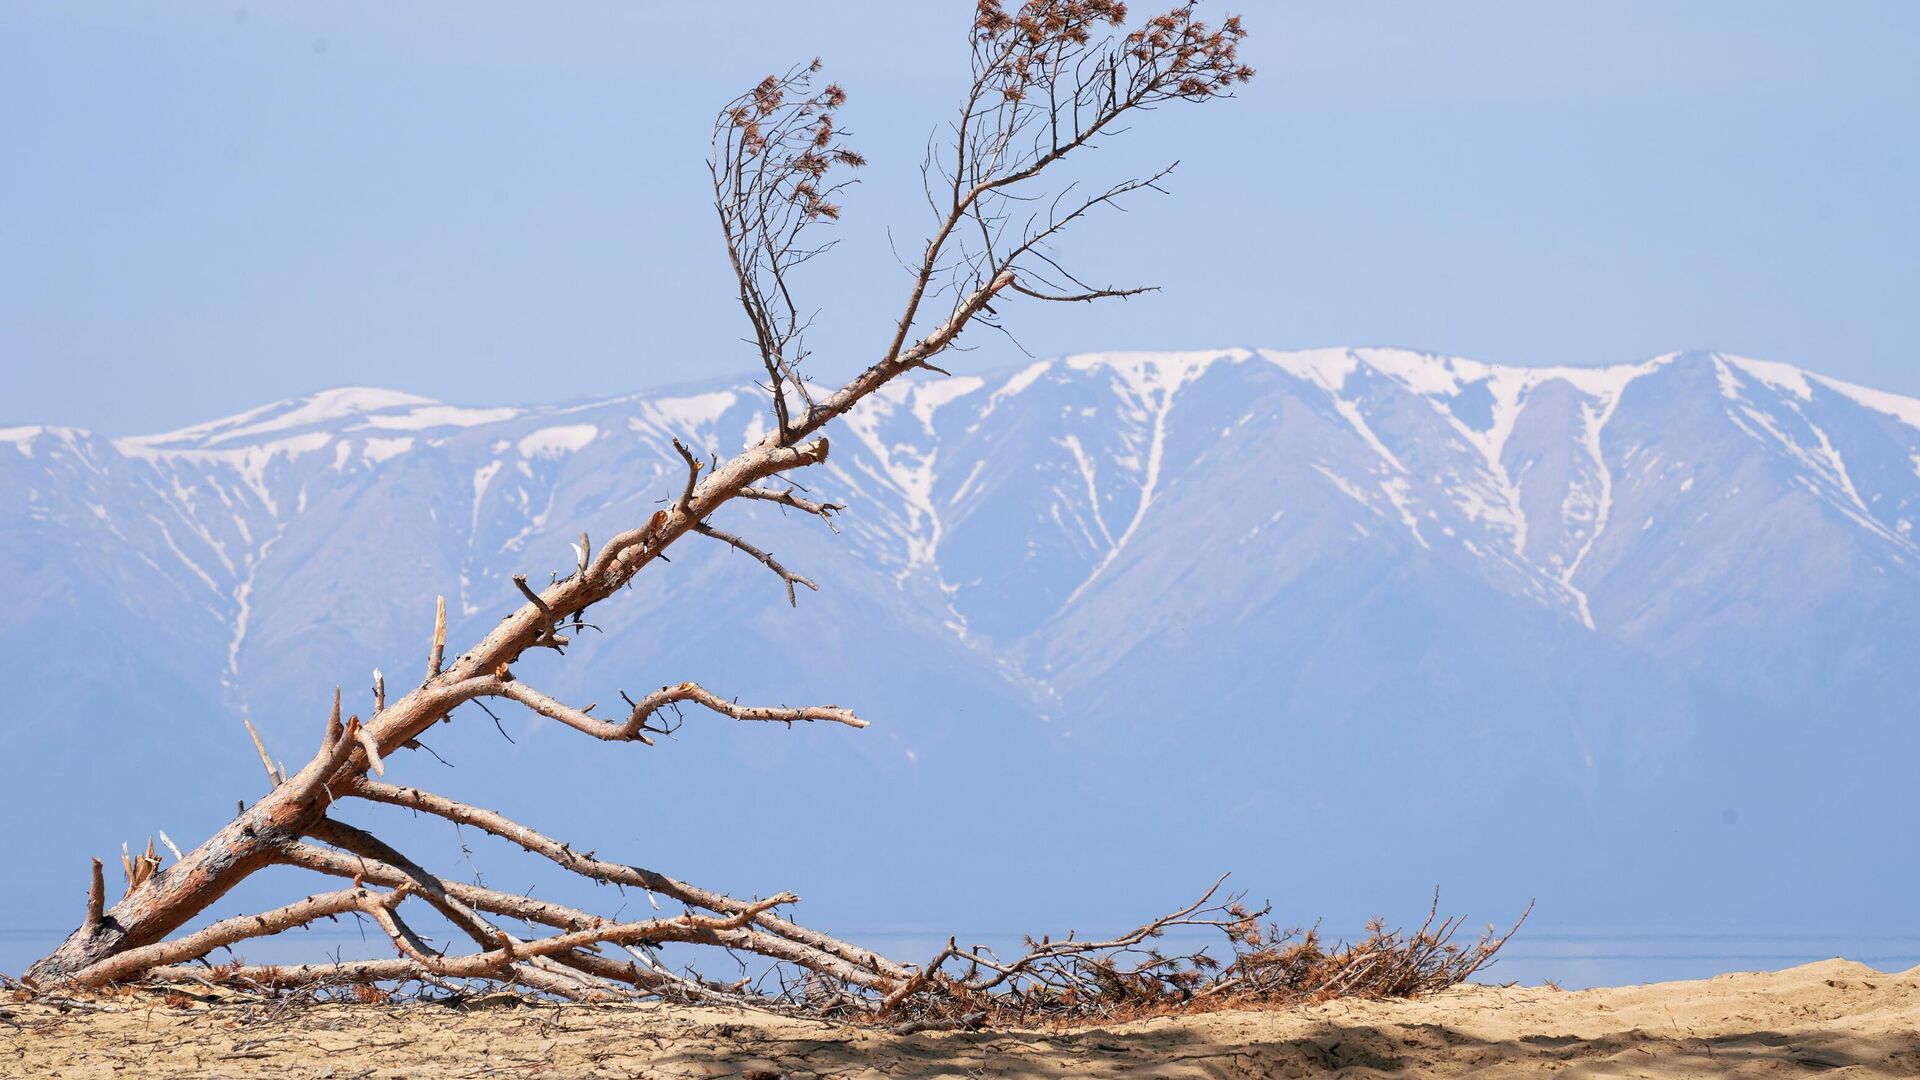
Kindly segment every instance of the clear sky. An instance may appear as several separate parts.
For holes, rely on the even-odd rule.
[[[769,70],[819,54],[853,97],[842,117],[873,162],[849,205],[843,246],[804,282],[823,314],[812,339],[822,379],[872,360],[903,289],[886,230],[910,251],[927,226],[916,172],[929,130],[949,113],[964,72],[968,1],[663,4],[21,2],[0,9],[0,423],[64,423],[116,434],[160,430],[326,386],[370,383],[462,402],[536,402],[618,392],[751,370],[705,190],[706,132],[716,106]],[[1238,102],[1149,116],[1100,163],[1116,176],[1177,156],[1173,193],[1081,231],[1065,252],[1106,277],[1163,281],[1167,291],[1123,305],[1015,310],[1009,320],[1032,353],[1224,345],[1397,344],[1502,362],[1600,364],[1700,346],[1777,359],[1908,394],[1920,394],[1920,4],[1895,2],[1240,2],[1259,76]],[[1022,361],[1014,345],[988,335],[962,364],[978,368]]]

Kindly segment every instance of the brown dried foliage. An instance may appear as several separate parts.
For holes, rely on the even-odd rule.
[[[986,948],[950,945],[921,970],[922,985],[883,1001],[881,1016],[907,1029],[1109,1022],[1191,1011],[1283,1007],[1340,997],[1391,998],[1435,992],[1458,985],[1486,967],[1527,916],[1502,934],[1490,927],[1471,944],[1455,941],[1463,921],[1455,917],[1436,921],[1438,896],[1421,926],[1410,933],[1373,920],[1359,942],[1326,944],[1316,929],[1280,929],[1236,897],[1214,904],[1215,888],[1186,909],[1154,920],[1117,939],[1101,942],[1027,940],[1025,955],[1005,963]],[[1217,931],[1226,939],[1226,958],[1216,958],[1206,949],[1174,953],[1157,944],[1167,932],[1185,926]]]
[[[810,243],[806,230],[819,220],[837,221],[843,207],[835,200],[854,182],[849,174],[866,160],[843,142],[847,133],[838,126],[836,112],[848,98],[838,83],[813,91],[813,78],[823,66],[818,59],[779,76],[771,75],[722,109],[714,127],[709,165],[717,214],[724,232],[741,303],[753,332],[749,340],[762,359],[781,432],[789,429],[789,394],[798,396],[810,410],[814,403],[798,371],[807,354],[802,340],[811,316],[798,307],[787,280],[799,267],[832,248],[832,242]]]

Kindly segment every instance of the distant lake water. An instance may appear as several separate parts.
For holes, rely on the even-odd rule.
[[[1538,984],[1549,979],[1566,989],[1704,978],[1725,972],[1773,970],[1840,956],[1888,972],[1920,967],[1920,936],[1829,933],[1526,929],[1516,936],[1494,963],[1476,978],[1477,982]],[[367,935],[350,925],[329,925],[270,942],[251,942],[240,950],[252,962],[286,962],[334,956],[383,956],[389,954],[378,932],[369,927]],[[905,962],[928,956],[945,943],[946,935],[923,929],[831,930]],[[17,976],[30,962],[54,948],[67,931],[60,929],[0,928],[0,971]],[[1219,943],[1217,935],[1174,933],[1162,940],[1168,951]],[[1018,935],[993,932],[958,935],[962,941],[986,941],[1008,954],[1018,945]]]

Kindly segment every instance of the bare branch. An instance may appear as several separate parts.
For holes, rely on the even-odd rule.
[[[97,927],[101,923],[104,909],[104,891],[103,868],[101,861],[94,857],[91,861],[91,872],[86,912],[84,925],[89,928]]]
[[[401,958],[290,965],[239,965],[223,969],[216,980],[210,980],[206,969],[186,964],[153,968],[148,974],[154,981],[162,983],[187,983],[215,981],[217,985],[266,989],[306,988],[339,985],[366,985],[421,979],[428,974],[414,961]]]
[[[357,717],[350,720],[346,730],[358,743],[366,755],[369,766],[375,774],[384,775],[385,771],[383,759],[377,740],[369,729],[358,725]]]
[[[688,701],[739,721],[786,723],[825,721],[862,729],[869,724],[850,710],[832,705],[808,706],[745,706],[718,696],[697,684],[689,682],[659,688],[636,701],[628,699],[631,709],[628,719],[620,724],[590,716],[591,706],[586,710],[574,709],[520,681],[483,676],[458,685],[455,690],[463,699],[504,698],[518,702],[536,712],[603,741],[636,741],[653,746],[648,734],[670,734],[673,728],[649,726],[649,722],[662,708]]]
[[[677,505],[678,511],[683,515],[692,516],[694,496],[698,487],[699,477],[704,465],[695,456],[676,436],[671,441],[672,446],[679,454],[687,466],[688,474],[682,494]]]
[[[827,721],[863,729],[869,724],[849,710],[834,705],[789,707],[781,706],[746,706],[721,698],[695,683],[684,682],[652,692],[635,703],[626,725],[644,729],[647,720],[661,708],[675,702],[689,701],[740,721],[759,721],[791,724],[797,722]]]
[[[442,670],[447,629],[446,614],[446,604],[444,595],[439,595],[436,601],[436,609],[435,624],[427,672],[427,679],[431,680],[439,675]]]
[[[387,903],[398,903],[404,896],[403,889],[380,895],[358,888],[314,895],[297,902],[256,914],[244,915],[218,921],[197,932],[180,938],[124,952],[76,974],[73,982],[84,987],[101,987],[141,973],[150,968],[180,963],[204,956],[215,949],[246,939],[270,935],[323,918]]]
[[[1159,290],[1157,286],[1097,289],[1073,294],[1061,294],[1047,293],[1022,287],[1016,282],[1012,287],[1014,291],[1034,299],[1051,302],[1089,302],[1104,299],[1125,298]]]
[[[937,197],[930,182],[927,193],[939,216],[882,364],[891,364],[908,352],[907,342],[929,288],[969,221],[981,236],[979,248],[960,247],[958,258],[972,280],[955,312],[972,305],[980,290],[1016,268],[1019,252],[1002,253],[993,240],[1017,189],[1117,125],[1123,116],[1171,100],[1201,101],[1225,96],[1254,73],[1237,61],[1237,46],[1245,34],[1235,17],[1213,31],[1194,17],[1195,3],[1182,3],[1118,40],[1101,35],[1126,19],[1125,5],[1097,0],[1031,0],[1009,15],[998,0],[985,0],[979,7],[973,37],[973,81],[953,129],[955,140],[951,165],[939,162],[945,186]]]
[[[325,738],[329,740],[304,767],[273,793],[277,797],[284,797],[296,805],[305,805],[324,795],[328,781],[347,765],[356,748],[368,748],[374,741],[364,733],[357,716],[351,716],[343,726],[339,721],[340,691],[336,685],[333,705],[326,728]],[[366,750],[369,767],[375,767],[381,761],[375,744]]]
[[[1041,966],[1071,957],[1079,957],[1129,948],[1174,926],[1187,925],[1224,925],[1220,919],[1191,918],[1206,907],[1227,877],[1223,874],[1196,900],[1182,909],[1142,924],[1126,934],[1112,940],[1093,942],[1068,940],[1044,942],[1014,963],[981,982],[972,984],[972,989],[985,992]],[[968,957],[983,966],[991,966],[984,957],[955,951],[947,955]]]
[[[323,731],[323,741],[319,753],[325,755],[338,743],[344,731],[341,721],[341,688],[336,685],[328,718]]]
[[[608,741],[638,741],[648,746],[654,743],[639,726],[629,727],[592,717],[588,711],[575,709],[560,702],[521,682],[492,679],[474,681],[462,686],[476,698],[484,696],[504,698],[515,701],[542,715],[590,735]]]
[[[832,515],[846,509],[846,504],[812,500],[798,496],[793,489],[775,490],[757,487],[746,487],[737,493],[737,497],[750,500],[765,501],[774,503],[820,517],[832,529],[837,530]]]
[[[261,761],[269,780],[269,788],[277,787],[285,779],[276,767],[265,749],[262,741],[248,718],[243,717],[243,723]]]
[[[735,534],[716,528],[703,521],[694,526],[694,531],[725,543],[760,562],[782,579],[791,606],[797,607],[795,584],[803,585],[813,591],[818,591],[818,585],[809,578],[792,572],[774,558],[770,553]]]
[[[541,623],[531,644],[559,649],[569,643],[568,639],[558,634],[555,629],[560,618],[541,596],[528,585],[525,574],[514,574],[512,580],[516,587],[540,613]]]
[[[356,782],[350,793],[367,799],[426,813],[488,832],[585,877],[611,884],[637,887],[675,899],[681,903],[733,915],[745,909],[747,902],[642,868],[603,861],[490,810],[475,807],[414,788],[404,788],[362,779]],[[759,916],[755,923],[769,932],[854,965],[894,978],[906,978],[908,970],[868,951],[770,915]],[[459,896],[460,885],[449,882],[447,886]]]
[[[353,854],[352,860],[324,850],[297,843],[289,846],[281,861],[296,865],[303,865],[296,856],[297,851],[313,852],[317,858],[337,860],[348,868],[339,875],[397,888],[403,884],[412,886],[422,898],[434,906],[454,925],[483,947],[492,945],[502,932],[460,900],[449,894],[446,883],[370,833],[331,819],[324,819],[308,834]],[[367,877],[367,871],[375,865],[387,873],[380,877]]]
[[[690,469],[687,489],[671,510],[657,511],[644,526],[616,536],[593,560],[584,579],[593,591],[590,602],[596,602],[626,583],[635,573],[677,539],[692,530],[694,523],[716,510],[745,487],[779,474],[828,460],[829,444],[825,436],[800,445],[779,444],[771,432],[761,443],[748,449],[703,481],[695,482],[700,463],[683,447],[679,448]]]
[[[357,879],[391,888],[420,877],[400,865],[358,850],[363,845],[369,853],[377,848],[355,841],[340,822],[328,822],[315,829],[315,837],[344,848],[347,854],[310,844],[297,842],[286,846],[279,861],[287,865],[348,879]],[[553,902],[535,899],[454,880],[438,881],[447,898],[474,910],[562,929],[575,929],[602,924],[605,918]],[[498,940],[489,932],[483,944]]]
[[[809,412],[814,404],[799,368],[807,353],[801,341],[808,322],[794,301],[790,278],[799,267],[832,247],[831,243],[810,244],[804,239],[812,225],[839,218],[840,208],[832,200],[853,181],[831,179],[833,171],[860,167],[864,159],[839,141],[846,133],[837,127],[834,112],[845,103],[845,94],[836,84],[814,94],[811,80],[821,67],[818,60],[765,80],[721,109],[714,125],[709,168],[717,213],[737,287],[737,295],[767,374],[776,422],[775,440],[784,444],[791,426],[788,397],[791,392]]]
[[[653,881],[653,889],[686,903],[726,915],[713,923],[737,924],[710,930],[716,943],[791,963],[860,985],[880,987],[907,977],[908,971],[874,954],[774,916],[768,908],[755,909],[756,902],[735,900],[632,867],[617,868]],[[474,909],[573,932],[617,925],[613,921],[558,903],[521,896],[458,881],[440,882],[449,899]],[[307,844],[290,845],[285,863],[344,878],[356,878],[390,887],[419,878],[382,859],[341,854]],[[651,983],[643,977],[636,981],[624,964],[612,968],[590,967],[590,974],[617,978],[639,985]],[[345,826],[330,822],[325,839],[365,847]],[[553,958],[572,967],[586,956],[559,954]],[[616,884],[640,884],[630,876],[623,880],[602,878]],[[462,823],[484,827],[484,817]],[[571,852],[563,845],[554,844],[556,850]]]

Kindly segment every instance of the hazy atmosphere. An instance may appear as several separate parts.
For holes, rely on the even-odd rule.
[[[917,173],[934,121],[950,119],[966,69],[952,5],[855,2],[808,6],[747,0],[722,6],[580,4],[531,16],[489,5],[9,4],[0,10],[0,133],[18,166],[0,171],[0,359],[7,372],[0,423],[59,423],[117,435],[162,431],[330,385],[377,385],[469,404],[556,401],[752,370],[706,192],[705,150],[714,105],[789,58],[821,56],[852,96],[843,118],[869,160],[835,254],[807,272],[825,306],[811,341],[823,379],[872,362],[906,275],[890,260],[888,229],[909,255],[929,222]],[[1075,237],[1075,256],[1166,291],[1098,311],[1046,308],[1012,328],[1034,355],[1114,349],[1394,345],[1517,364],[1616,364],[1695,347],[1786,361],[1897,392],[1920,393],[1910,307],[1920,273],[1919,10],[1906,3],[1391,4],[1343,2],[1256,4],[1245,58],[1262,73],[1232,108],[1189,113],[1102,150],[1110,173],[1184,157],[1169,199],[1139,201],[1118,226]],[[995,368],[1024,359],[1007,339],[986,335],[959,364]],[[1195,216],[1232,225],[1191,249],[1177,238]]]
[[[992,0],[804,5],[14,3],[0,14],[0,616],[0,1070],[53,1075],[322,1075],[860,1076],[1379,1075],[1920,1075],[1920,866],[1898,855],[1919,828],[1920,672],[1920,6],[1894,3],[1264,3],[1233,15],[1208,0]]]

